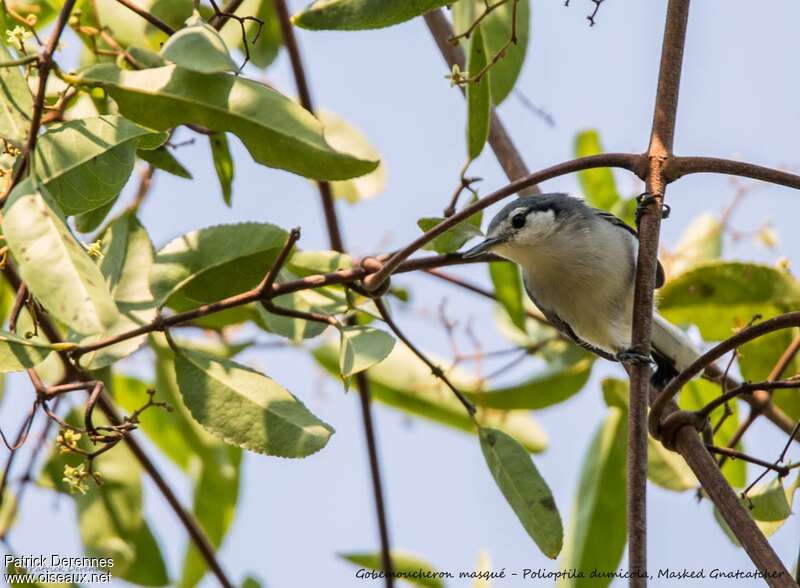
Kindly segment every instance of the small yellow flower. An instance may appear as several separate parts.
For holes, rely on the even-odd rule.
[[[65,429],[59,432],[57,440],[57,444],[60,453],[71,453],[77,446],[77,444],[82,435],[79,433],[70,429]]]
[[[86,482],[89,474],[84,463],[82,463],[75,467],[67,465],[64,466],[64,476],[62,479],[70,488],[71,492],[79,491],[81,494],[85,494],[88,489]]]
[[[101,259],[105,256],[102,252],[101,243],[99,240],[92,243],[85,247],[87,252],[90,257],[95,257]]]
[[[16,25],[14,28],[7,32],[6,42],[12,46],[16,46],[19,50],[23,50],[24,46],[25,40],[32,37],[32,33],[27,29],[20,25]]]

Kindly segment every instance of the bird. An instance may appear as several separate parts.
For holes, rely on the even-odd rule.
[[[686,334],[655,311],[653,315],[650,356],[631,350],[634,285],[638,247],[638,232],[621,219],[606,211],[591,207],[582,199],[562,193],[519,197],[502,208],[490,222],[484,240],[461,255],[465,260],[490,252],[515,263],[520,267],[526,292],[553,327],[582,347],[604,357],[612,357],[624,363],[654,361],[657,367],[650,382],[659,389],[698,358],[700,353]],[[658,261],[655,288],[661,287],[666,279],[663,268]]]

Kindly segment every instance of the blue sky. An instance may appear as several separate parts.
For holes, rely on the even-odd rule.
[[[421,19],[388,30],[353,33],[298,33],[316,101],[358,126],[382,154],[389,173],[386,192],[372,201],[338,206],[348,247],[357,255],[395,248],[418,234],[416,219],[441,213],[452,191],[465,155],[463,99],[444,79],[445,67]],[[257,350],[241,356],[289,388],[338,431],[324,451],[305,460],[294,461],[246,455],[239,511],[219,557],[234,580],[253,572],[273,587],[363,585],[354,579],[354,568],[336,558],[336,551],[376,551],[378,544],[357,397],[322,375],[302,351]],[[585,19],[592,6],[588,0],[573,0],[568,8],[553,0],[532,3],[532,38],[518,90],[556,119],[551,129],[512,96],[499,110],[532,171],[572,157],[573,136],[582,128],[598,128],[607,150],[643,152],[648,140],[666,2],[606,2],[591,29]],[[764,3],[720,0],[694,3],[691,10],[675,145],[676,153],[738,158],[765,165],[798,168],[800,82],[794,73],[800,44],[796,31],[800,6],[787,0]],[[554,568],[524,533],[487,472],[476,438],[375,405],[375,413],[393,546],[420,554],[442,570],[472,569],[482,548],[488,551],[495,569]],[[176,153],[196,177],[192,183],[160,173],[141,216],[157,247],[183,232],[218,223],[255,220],[303,228],[303,249],[328,248],[317,195],[310,182],[256,165],[237,140],[234,208],[223,205],[203,137]],[[677,494],[650,487],[650,568],[719,567],[750,569],[748,557],[728,541],[714,521],[708,501],[698,504],[692,492]],[[566,518],[571,509],[582,459],[605,410],[597,382],[618,368],[598,363],[590,384],[577,398],[535,414],[551,438],[549,451],[534,458]],[[449,350],[445,336],[424,309],[436,308],[444,296],[451,314],[472,321],[487,349],[502,347],[490,304],[423,276],[404,276],[395,281],[413,290],[413,308],[397,317],[418,344],[444,355]],[[746,199],[733,218],[734,227],[750,231],[770,219],[782,240],[774,252],[745,242],[726,246],[726,257],[772,262],[783,256],[800,265],[795,224],[798,194],[786,188],[761,186]],[[40,490],[30,491],[12,541],[17,553],[81,553],[71,502]],[[664,245],[673,245],[688,222],[701,211],[720,211],[735,192],[729,178],[697,174],[672,185],[667,193],[673,212],[661,231]],[[187,537],[148,480],[145,506],[175,573]],[[23,378],[10,377],[0,419],[4,428],[14,425],[29,396],[31,387]],[[759,423],[749,435],[747,451],[769,458],[778,452],[783,440],[769,424]],[[488,148],[474,167],[483,194],[507,183]],[[788,566],[796,562],[798,522],[794,515],[771,541]],[[284,53],[269,73],[270,82],[290,95],[295,92]],[[188,505],[191,491],[169,463],[158,461]],[[629,195],[641,191],[638,179],[620,171],[616,176],[620,189]],[[565,177],[544,184],[545,191],[576,191],[576,177]],[[456,271],[471,280],[489,283],[485,268],[473,266]],[[124,365],[133,374],[145,369],[147,357],[135,357]]]

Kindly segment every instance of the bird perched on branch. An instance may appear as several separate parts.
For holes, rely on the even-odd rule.
[[[490,251],[520,265],[527,294],[554,327],[583,347],[605,357],[611,356],[623,362],[651,361],[650,357],[631,350],[631,331],[638,238],[637,231],[612,214],[589,206],[583,200],[560,193],[521,197],[506,205],[491,221],[484,241],[462,254],[467,259]],[[651,337],[652,357],[658,367],[651,381],[660,389],[676,374],[690,365],[701,354],[682,331],[654,312]],[[660,287],[664,281],[663,269],[659,262],[655,287]]]

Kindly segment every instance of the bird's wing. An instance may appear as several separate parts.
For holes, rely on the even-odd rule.
[[[539,302],[525,283],[525,289],[529,297],[544,315],[552,326],[575,342],[579,346],[594,354],[612,361],[616,361],[614,355],[589,343],[578,337],[570,325],[566,322],[556,313]]]
[[[638,232],[632,227],[616,216],[609,212],[599,209],[595,209],[598,216],[614,225],[619,227],[625,230],[638,239]],[[655,288],[659,288],[665,284],[665,273],[662,264],[657,259],[656,278]]]

